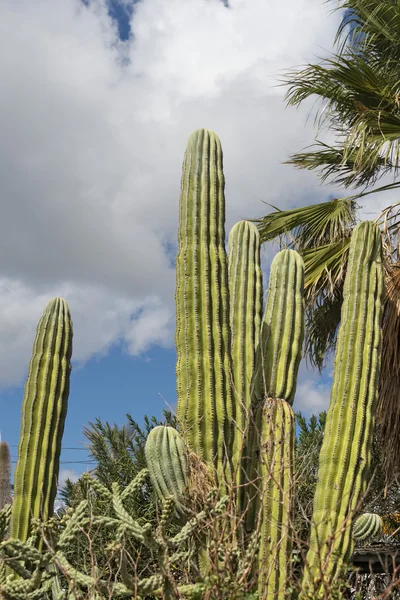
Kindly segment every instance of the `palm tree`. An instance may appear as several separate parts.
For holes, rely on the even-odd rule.
[[[321,370],[334,348],[340,319],[343,285],[351,233],[357,222],[358,200],[365,195],[399,187],[400,183],[396,178],[400,164],[400,3],[396,0],[343,0],[340,6],[345,12],[335,40],[337,51],[328,58],[285,76],[284,82],[288,87],[286,98],[289,105],[296,106],[312,96],[323,102],[315,120],[320,130],[327,127],[335,139],[331,145],[317,139],[312,147],[291,156],[288,162],[299,168],[316,170],[322,180],[357,189],[352,196],[287,211],[276,210],[257,221],[263,243],[278,238],[285,244],[296,249],[303,255],[306,271],[307,334],[305,344],[306,354],[312,365]],[[380,431],[385,440],[385,463],[388,477],[400,470],[400,255],[399,251],[400,203],[386,208],[376,220],[382,227],[386,281],[381,382],[377,412]],[[373,186],[384,175],[393,175],[393,181],[380,187]]]

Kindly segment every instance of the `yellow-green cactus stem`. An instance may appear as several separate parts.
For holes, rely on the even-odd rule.
[[[30,534],[30,525],[32,517],[45,521],[53,514],[54,502],[56,496],[60,453],[68,400],[72,349],[72,325],[68,305],[63,298],[53,298],[46,307],[38,325],[24,393],[18,459],[14,476],[14,496],[12,508],[10,537],[26,541]]]
[[[2,441],[0,444],[0,510],[4,508],[7,505],[12,503],[11,482],[11,459],[10,450],[9,446],[7,442]]]
[[[381,533],[383,526],[382,518],[378,514],[372,513],[364,513],[357,518],[354,524],[353,529],[353,539],[359,542],[367,539],[368,538],[372,538],[377,536]]]
[[[303,593],[301,597],[322,598],[325,590],[342,574],[344,564],[351,556],[353,545],[351,533],[353,516],[366,486],[374,421],[374,412],[378,388],[382,334],[383,278],[381,233],[379,227],[371,222],[362,222],[354,229],[351,240],[347,270],[344,287],[340,329],[338,333],[331,398],[320,456],[317,487],[315,492],[310,541],[310,549],[307,555],[302,584]]]
[[[183,499],[185,491],[188,485],[189,469],[189,465],[187,453],[184,441],[177,431],[173,428],[168,426],[156,426],[149,434],[145,446],[145,456],[147,466],[153,486],[159,499],[164,503],[171,495],[175,500],[175,504],[178,512],[182,512],[183,508]]]
[[[261,328],[261,336],[256,358],[256,370],[253,383],[252,398],[252,425],[249,430],[248,443],[246,453],[248,457],[245,467],[248,482],[257,482],[256,485],[247,485],[247,501],[249,505],[247,515],[247,528],[252,531],[257,510],[257,503],[252,500],[258,496],[263,483],[258,469],[262,450],[260,443],[260,436],[265,437],[262,431],[265,424],[262,418],[264,403],[266,398],[280,399],[292,404],[294,398],[304,335],[304,263],[299,254],[292,250],[282,250],[275,257],[271,265],[267,301]]]
[[[178,252],[176,264],[176,312],[177,384],[177,416],[185,438],[190,448],[214,469],[218,484],[223,486],[231,477],[229,461],[231,454],[233,415],[231,375],[228,272],[225,245],[225,208],[222,148],[218,138],[211,130],[199,129],[189,137],[183,165],[179,217],[178,242]]]
[[[262,271],[260,261],[260,238],[257,227],[249,221],[240,221],[234,225],[229,234],[228,268],[229,276],[230,305],[231,348],[236,414],[234,429],[233,454],[232,461],[237,483],[242,484],[244,479],[240,465],[243,443],[248,426],[253,376],[255,367],[256,350],[258,346],[262,315],[263,293]],[[242,498],[244,489],[242,485],[239,493]]]
[[[262,422],[260,468],[260,479],[263,483],[261,525],[260,531],[261,535],[259,558],[259,600],[269,599],[273,600],[284,598],[287,585],[290,580],[291,570],[291,556],[292,546],[291,525],[293,521],[293,494],[294,486],[293,477],[295,438],[295,432],[294,413],[289,403],[280,399],[269,398],[265,401],[262,411]]]
[[[254,383],[255,429],[252,454],[253,460],[249,473],[257,482],[259,496],[249,500],[248,525],[254,526],[255,514],[259,513],[259,499],[261,503],[261,541],[259,555],[259,598],[265,600],[275,600],[284,596],[286,587],[290,581],[291,569],[292,534],[294,488],[293,475],[295,432],[294,415],[291,406],[294,399],[304,334],[304,263],[299,254],[292,250],[283,250],[277,254],[271,265],[267,303],[262,325]]]
[[[266,308],[262,324],[261,340],[259,347],[255,385],[255,393],[262,397],[268,397],[284,399],[292,406],[296,389],[298,370],[301,358],[302,346],[304,335],[304,263],[299,254],[293,250],[282,250],[275,257],[271,265]]]

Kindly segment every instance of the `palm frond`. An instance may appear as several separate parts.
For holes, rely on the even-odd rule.
[[[386,297],[384,313],[381,373],[377,411],[377,420],[386,446],[384,460],[388,479],[395,476],[400,471],[400,400],[399,396],[400,384],[400,264],[386,265]]]
[[[309,153],[294,154],[290,161],[303,168],[319,168],[323,170],[322,179],[337,174],[336,181],[348,185],[365,185],[375,182],[381,175],[390,170],[395,174],[400,167],[400,75],[398,66],[400,58],[400,36],[398,42],[399,49],[398,56],[386,58],[370,49],[361,51],[359,47],[349,47],[344,54],[332,54],[330,58],[323,60],[318,64],[310,64],[299,70],[287,74],[282,80],[288,87],[285,97],[288,105],[297,106],[312,95],[323,103],[316,116],[318,127],[327,127],[336,134],[335,148],[318,148],[314,157]]]
[[[319,176],[322,182],[327,182],[348,187],[354,185],[366,185],[393,170],[394,166],[391,162],[381,157],[376,158],[374,165],[369,159],[370,168],[366,167],[360,172],[356,169],[357,148],[350,148],[345,155],[344,147],[336,147],[330,146],[318,140],[317,139],[312,151],[293,154],[285,164],[291,164],[298,168],[312,170],[319,169]],[[371,150],[367,149],[364,154],[371,153]]]
[[[340,324],[341,317],[342,295],[342,287],[336,290],[334,295],[325,296],[316,303],[307,305],[306,316],[306,324],[305,353],[313,367],[317,367],[320,372],[323,369],[327,360],[335,350],[338,329]]]
[[[333,297],[337,294],[337,290],[341,288],[345,275],[351,236],[349,231],[347,236],[335,242],[326,244],[316,248],[310,248],[302,252],[305,268],[305,287],[306,301],[312,303],[317,302],[320,295]]]
[[[340,240],[348,236],[355,224],[358,206],[354,199],[336,199],[326,202],[283,211],[278,209],[255,221],[260,233],[262,243],[280,236],[286,236],[288,240],[288,245],[302,252],[305,248],[312,248]]]
[[[337,8],[345,10],[345,15],[339,27],[335,40],[339,47],[339,52],[345,52],[346,46],[356,47],[361,50],[370,49],[378,50],[382,53],[386,51],[392,56],[400,48],[400,10],[399,3],[391,0],[346,0]]]

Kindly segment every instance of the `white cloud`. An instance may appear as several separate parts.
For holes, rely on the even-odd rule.
[[[69,479],[73,482],[79,481],[78,480],[80,476],[78,472],[73,469],[63,468],[61,468],[59,472],[58,486],[59,490],[63,488],[67,479]]]
[[[322,377],[317,370],[312,370],[307,368],[304,358],[300,367],[298,382],[293,408],[295,412],[299,411],[308,417],[314,414],[316,415],[323,411],[328,409],[329,406],[333,371],[332,366],[328,366],[326,371]]]
[[[228,228],[238,219],[262,215],[267,210],[261,199],[283,207],[324,199],[328,191],[318,186],[316,176],[281,165],[291,152],[300,149],[312,140],[312,122],[305,124],[306,109],[285,109],[282,88],[275,87],[281,70],[309,61],[333,40],[340,16],[320,0],[288,0],[284,3],[232,0],[228,10],[220,0],[143,0],[135,6],[131,20],[132,38],[124,44],[117,39],[117,27],[107,13],[105,0],[92,1],[87,7],[79,0],[4,0],[0,5],[0,35],[6,51],[0,55],[2,90],[0,118],[0,177],[2,189],[0,231],[0,385],[18,384],[26,371],[36,323],[47,301],[54,295],[64,295],[70,304],[74,325],[74,359],[85,360],[95,353],[106,353],[112,343],[122,339],[130,353],[139,354],[154,344],[168,345],[172,339],[174,272],[171,259],[176,236],[181,164],[188,134],[198,127],[210,127],[218,133],[224,147]]]

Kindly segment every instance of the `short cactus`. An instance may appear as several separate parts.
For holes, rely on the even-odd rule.
[[[357,518],[354,524],[353,529],[353,538],[358,542],[366,540],[368,538],[372,538],[378,536],[382,530],[383,526],[382,518],[378,514],[372,513],[364,513]]]
[[[9,445],[5,442],[3,440],[0,444],[0,510],[12,502],[11,485],[11,461]]]
[[[159,499],[164,502],[171,496],[175,499],[175,505],[179,512],[184,511],[183,500],[184,494],[187,489],[189,473],[189,465],[187,453],[184,441],[179,434],[174,428],[167,426],[156,426],[150,433],[147,439],[145,447],[145,454],[147,466],[153,486]]]
[[[23,399],[21,430],[17,462],[14,478],[14,497],[12,507],[10,538],[26,541],[30,535],[30,525],[32,517],[46,521],[52,514],[56,495],[60,453],[68,400],[72,347],[72,325],[68,306],[63,298],[55,298],[49,302],[38,325]]]

